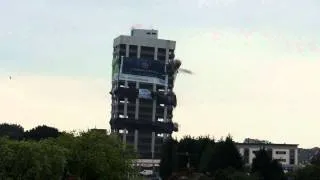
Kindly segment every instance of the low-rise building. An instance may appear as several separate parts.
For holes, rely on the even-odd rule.
[[[238,148],[240,153],[243,157],[244,163],[247,165],[251,165],[255,157],[255,153],[262,149],[265,149],[268,153],[272,159],[278,160],[278,162],[282,164],[283,168],[289,170],[297,166],[298,164],[298,144],[282,144],[262,143],[236,143],[237,148]]]

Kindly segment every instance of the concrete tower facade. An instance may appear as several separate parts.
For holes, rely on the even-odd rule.
[[[131,35],[121,35],[114,39],[113,49],[112,76],[112,89],[110,93],[112,96],[112,107],[110,124],[112,132],[119,134],[121,136],[124,143],[132,145],[138,153],[141,159],[158,159],[160,156],[161,146],[165,139],[171,136],[172,132],[178,131],[178,125],[172,122],[173,114],[173,110],[176,106],[177,102],[175,93],[173,91],[174,81],[177,71],[181,64],[180,62],[174,60],[175,54],[175,42],[170,40],[158,39],[158,30],[135,29],[131,29]]]

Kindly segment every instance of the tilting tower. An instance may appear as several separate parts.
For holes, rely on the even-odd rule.
[[[173,91],[174,81],[177,71],[181,64],[180,61],[174,61],[175,42],[170,40],[158,39],[158,30],[132,29],[130,36],[126,35],[121,35],[114,39],[113,49],[112,74],[112,89],[110,93],[112,96],[112,107],[110,124],[113,133],[117,133],[121,136],[125,144],[131,144],[137,151],[141,159],[157,159],[160,157],[161,145],[166,138],[171,136],[172,132],[178,131],[178,125],[172,122],[173,110],[177,104],[176,96]]]

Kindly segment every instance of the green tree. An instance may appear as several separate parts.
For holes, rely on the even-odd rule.
[[[13,141],[6,139],[1,139],[0,142],[1,143],[0,150],[0,175],[1,179],[32,179],[39,180],[44,179],[53,180],[60,179],[65,165],[66,164],[65,157],[65,150],[62,148],[50,143],[44,142],[45,143],[40,143],[29,141]]]
[[[162,147],[162,151],[160,165],[160,175],[162,178],[163,179],[168,179],[172,174],[174,172],[177,170],[177,146],[178,142],[175,140],[170,138],[169,140],[168,138]]]
[[[134,169],[132,167],[132,161],[135,157],[132,149],[128,149],[124,150],[122,144],[117,137],[112,135],[108,135],[95,131],[89,132],[83,132],[78,136],[74,137],[73,135],[68,134],[64,134],[62,137],[58,138],[59,143],[64,147],[66,147],[69,151],[67,162],[67,172],[83,179],[97,180],[108,179],[121,180],[126,178],[129,173],[134,173]]]
[[[208,136],[200,136],[200,137],[196,139],[196,143],[195,160],[195,167],[197,171],[201,171],[201,163],[203,156],[203,154],[208,146],[212,147],[213,146],[215,142],[214,139],[210,139],[210,137]]]
[[[174,141],[168,141],[163,147],[163,152],[160,167],[161,176],[165,179],[170,176],[173,172],[182,171],[186,169],[188,161],[190,166],[193,170],[212,174],[219,169],[225,169],[230,167],[239,170],[243,170],[243,165],[242,158],[238,150],[233,141],[231,136],[229,136],[224,140],[215,143],[214,139],[210,139],[209,137],[205,137],[193,138],[189,136],[186,136],[178,142]],[[177,166],[174,165],[178,162]]]
[[[201,153],[200,154],[204,152],[208,144],[214,144],[215,141],[208,136],[201,136],[197,139],[196,143],[197,141],[197,152]],[[200,159],[199,160],[200,162]]]
[[[272,159],[271,158],[268,154],[264,149],[259,150],[261,151],[256,152],[255,156],[256,156],[253,160],[251,169],[252,173],[259,173],[261,176],[266,177],[269,172],[269,167]]]
[[[84,180],[100,180],[105,179],[122,180],[128,178],[129,173],[135,174],[131,160],[136,157],[130,147],[124,150],[120,140],[116,136],[94,131],[92,132],[84,132],[77,135],[70,133],[63,133],[59,138],[50,138],[38,141],[29,140],[25,141],[14,141],[7,138],[0,138],[0,179],[13,180],[26,179],[41,180],[45,179],[52,180],[58,180],[67,178],[69,176],[73,175]]]
[[[2,123],[4,124],[0,124],[0,137],[6,136],[10,138],[11,139],[17,140],[21,140],[23,137],[24,132],[24,128],[21,126],[16,124],[12,124]]]
[[[21,142],[15,141],[7,141],[6,144],[1,146],[1,154],[8,154],[7,158],[3,159],[2,158],[0,163],[5,167],[0,168],[4,170],[2,178],[7,179],[13,178],[14,179],[32,179],[30,178],[39,179],[40,177],[40,173],[41,168],[39,147],[31,142],[19,141]]]
[[[311,161],[311,165],[309,165],[303,168],[299,169],[296,171],[292,173],[291,173],[290,177],[294,177],[295,180],[302,180],[307,179],[314,180],[318,180],[320,176],[320,153],[316,153],[312,158]]]
[[[233,141],[231,136],[229,136],[224,140],[226,141],[221,140],[217,143],[214,145],[212,156],[209,165],[210,172],[213,173],[217,170],[220,169],[233,168],[237,170],[242,170],[243,168],[243,163],[241,155],[238,150]]]
[[[258,178],[250,175],[244,172],[235,170],[236,169],[230,168],[226,168],[228,169],[220,169],[215,172],[213,179],[216,180],[258,180]]]
[[[297,171],[294,172],[292,176],[294,180],[319,180],[320,174],[320,167],[315,165],[309,165],[305,167],[297,170]]]
[[[201,158],[202,158],[202,154],[204,153],[205,149],[208,144],[214,144],[214,139],[211,139],[207,136],[203,137],[193,138],[189,136],[184,136],[178,143],[178,150],[177,154],[178,162],[178,169],[182,170],[186,168],[188,163],[189,163],[189,167],[197,171],[199,171]]]
[[[256,157],[253,159],[252,168],[252,173],[255,173],[266,180],[281,180],[285,178],[284,173],[282,167],[278,161],[274,160],[270,157],[265,149],[261,149],[256,153]]]
[[[47,180],[53,179],[51,180],[61,179],[63,176],[63,174],[67,165],[67,159],[68,149],[65,148],[58,145],[55,140],[43,140],[38,143],[40,148],[39,150],[40,154],[42,154],[39,159],[42,165],[42,168],[40,172],[41,179],[49,179]]]
[[[178,162],[178,170],[185,169],[186,169],[188,163],[190,163],[189,166],[195,168],[198,166],[198,162],[197,157],[199,156],[197,150],[197,140],[189,136],[186,136],[180,140],[178,144],[178,150],[177,154]]]
[[[36,140],[38,141],[43,139],[52,138],[57,138],[60,134],[60,133],[57,128],[51,127],[44,125],[40,126],[38,126],[30,130],[25,132],[24,135],[25,139],[32,140]]]
[[[316,154],[312,157],[311,161],[311,164],[316,166],[320,166],[320,152],[319,152],[315,153]]]
[[[201,157],[199,165],[199,170],[200,172],[204,172],[205,173],[210,172],[210,163],[213,155],[214,149],[214,144],[212,143],[208,143],[210,144],[207,144],[205,148],[201,154]]]

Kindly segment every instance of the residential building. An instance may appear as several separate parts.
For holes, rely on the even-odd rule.
[[[255,157],[255,153],[261,149],[265,149],[271,158],[277,160],[283,167],[285,169],[289,170],[298,165],[298,145],[296,144],[283,144],[263,143],[236,143],[237,148],[238,148],[240,153],[243,157],[244,163],[247,165],[251,165]]]

